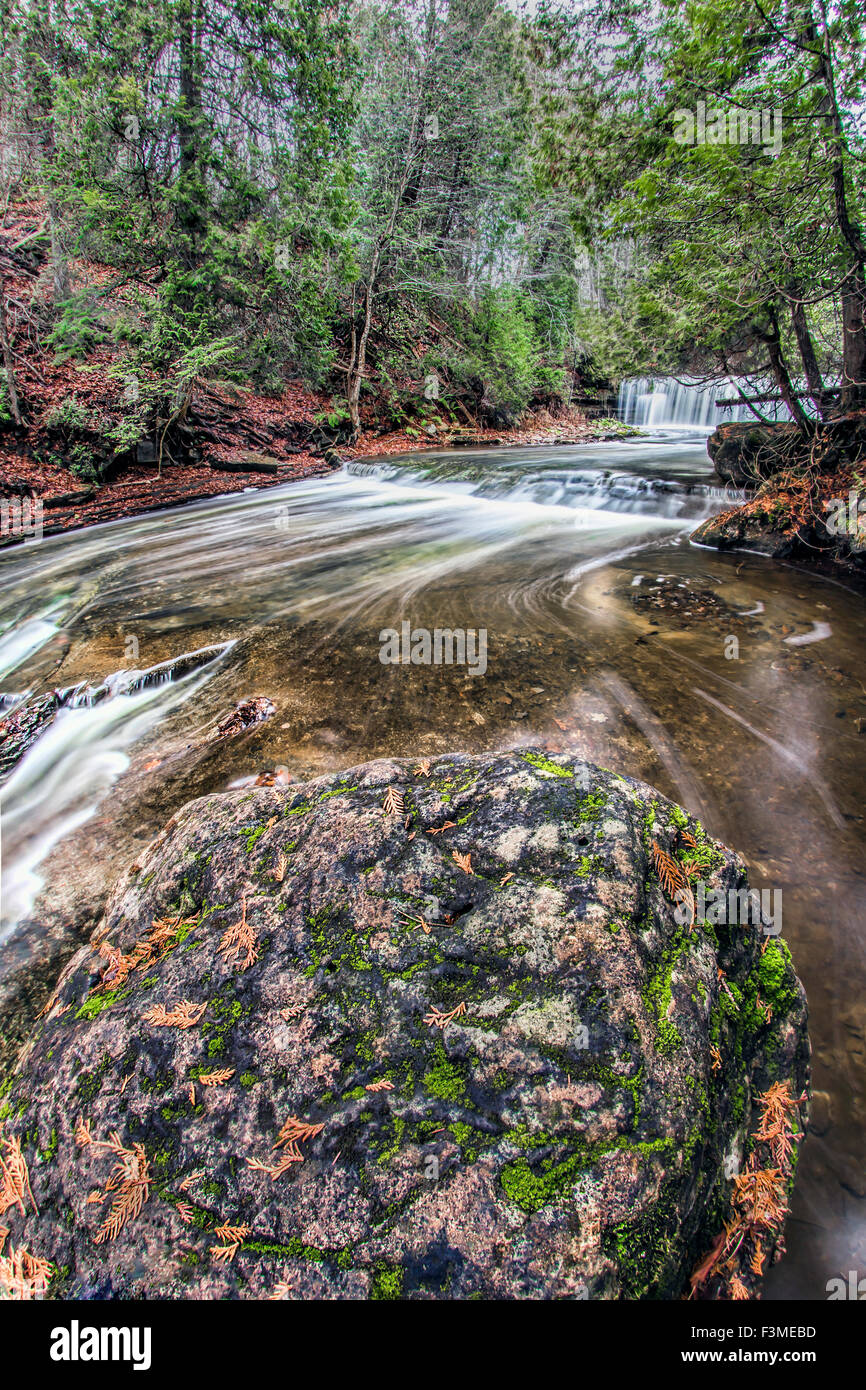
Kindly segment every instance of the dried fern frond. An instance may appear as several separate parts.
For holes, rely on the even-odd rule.
[[[292,1021],[303,1013],[308,1005],[299,1003],[291,1007],[279,1010],[280,1017],[287,1022]]]
[[[199,1006],[188,1000],[183,1000],[170,1010],[166,1010],[165,1005],[159,1004],[145,1011],[142,1017],[144,1021],[156,1026],[175,1027],[182,1030],[189,1029],[199,1022],[207,1006],[207,1001]]]
[[[115,1239],[128,1221],[138,1216],[149,1194],[152,1181],[145,1152],[141,1143],[136,1143],[129,1149],[122,1149],[120,1160],[115,1166],[106,1185],[106,1191],[116,1191],[117,1195],[107,1216],[93,1238],[96,1244]]]
[[[24,1247],[15,1248],[10,1246],[8,1255],[4,1256],[0,1255],[0,1297],[17,1301],[30,1301],[47,1293],[49,1280],[53,1270],[52,1264],[48,1261],[32,1254]]]
[[[785,1177],[779,1168],[745,1172],[735,1177],[733,1204],[741,1213],[746,1222],[753,1226],[762,1226],[769,1229],[781,1226],[787,1213],[787,1198]]]
[[[428,776],[431,769],[431,761],[428,759],[421,759],[414,768],[413,771],[415,775]]]
[[[311,1139],[323,1131],[325,1123],[315,1124],[309,1124],[291,1116],[283,1124],[274,1145],[275,1148],[285,1144],[294,1145]]]
[[[260,1171],[270,1174],[273,1166],[256,1158],[247,1157],[245,1161],[250,1168],[256,1171]],[[298,1162],[303,1160],[299,1157]]]
[[[184,928],[193,925],[198,919],[194,916],[186,918],[178,915],[174,917],[154,919],[145,936],[135,944],[129,953],[124,954],[103,939],[97,947],[97,953],[106,963],[100,981],[90,993],[96,993],[109,989],[116,989],[133,971],[155,963],[164,957],[176,943],[179,932]]]
[[[232,1262],[240,1246],[240,1242],[235,1243],[211,1247],[210,1252],[213,1258],[216,1263],[225,1264]]]
[[[20,1206],[22,1215],[26,1214],[25,1199],[29,1199],[34,1209],[38,1210],[31,1190],[28,1169],[18,1137],[12,1136],[0,1142],[0,1215],[13,1206]]]
[[[87,1197],[85,1205],[90,1205],[101,1204],[105,1199],[106,1194],[95,1188]]]
[[[680,864],[666,851],[653,840],[652,847],[653,859],[656,872],[664,889],[670,897],[675,898],[678,892],[688,891],[688,881]]]
[[[290,1150],[285,1151],[277,1164],[269,1164],[254,1158],[247,1158],[246,1162],[251,1169],[266,1173],[272,1180],[276,1180],[297,1163],[303,1162],[303,1156],[292,1145]]]
[[[201,1179],[204,1175],[204,1170],[200,1170],[193,1173],[189,1174],[179,1183],[179,1191],[187,1191],[193,1182]]]
[[[474,872],[471,865],[471,854],[462,854],[455,850],[451,853],[454,861],[463,872],[470,874]]]
[[[285,874],[288,864],[288,860],[285,853],[280,853],[273,871],[272,876],[276,882],[280,883],[284,880]]]
[[[793,1116],[798,1114],[798,1103],[793,1096],[789,1082],[774,1082],[766,1091],[757,1097],[757,1103],[762,1112],[762,1124],[765,1120],[773,1123],[780,1123],[790,1121]]]
[[[185,1224],[190,1224],[193,1214],[193,1208],[187,1201],[180,1201],[175,1205],[175,1210],[181,1221]]]
[[[398,815],[403,813],[404,807],[404,796],[395,786],[388,786],[382,808],[385,815]]]
[[[273,1288],[272,1292],[268,1296],[269,1301],[276,1301],[284,1299],[288,1294],[294,1290],[295,1284],[290,1280],[286,1280],[277,1283]]]
[[[466,1010],[465,1002],[461,1001],[451,1011],[444,1013],[434,1005],[424,1019],[425,1025],[437,1027],[442,1031],[454,1019],[463,1016]]]
[[[214,1228],[214,1233],[223,1241],[228,1244],[235,1244],[239,1243],[247,1236],[251,1233],[251,1227],[247,1224],[231,1225],[228,1222]]]
[[[798,1132],[799,1122],[799,1112],[788,1082],[776,1082],[762,1095],[756,1099],[761,1112],[760,1122],[754,1136],[756,1141],[769,1147],[774,1163],[781,1170],[787,1172],[791,1165],[795,1142],[803,1136]]]
[[[92,1121],[89,1119],[85,1120],[79,1117],[74,1130],[74,1142],[79,1147],[85,1147],[92,1144],[91,1125]]]
[[[277,1180],[295,1164],[303,1161],[303,1157],[293,1144],[288,1149],[284,1150],[280,1158],[277,1163],[269,1168],[269,1175],[273,1181]]]
[[[430,835],[437,835],[443,833],[448,829],[456,827],[456,823],[451,821],[447,821],[438,827],[431,827],[425,832]]]
[[[235,1073],[235,1068],[226,1068],[202,1074],[197,1078],[200,1084],[207,1087],[215,1087],[224,1085]]]
[[[365,1085],[366,1092],[375,1093],[386,1091],[392,1091],[394,1087],[392,1082],[386,1079],[385,1079]]]
[[[258,957],[258,953],[255,934],[246,919],[247,905],[243,895],[241,900],[242,910],[241,921],[226,930],[220,940],[219,951],[226,961],[235,965],[243,972],[250,967]]]

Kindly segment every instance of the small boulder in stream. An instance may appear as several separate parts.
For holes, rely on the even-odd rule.
[[[672,896],[684,884],[728,891],[746,887],[742,862],[654,789],[565,756],[527,749],[505,753],[372,763],[299,786],[247,789],[203,797],[176,815],[117,887],[92,941],[71,960],[21,1057],[2,1107],[6,1156],[19,1146],[29,1184],[0,1211],[12,1250],[27,1250],[55,1296],[70,1298],[172,1297],[655,1298],[751,1296],[779,1248],[798,1144],[805,1127],[809,1060],[805,999],[785,944],[762,924],[693,923]]]

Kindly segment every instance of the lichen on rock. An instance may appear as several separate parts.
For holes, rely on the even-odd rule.
[[[92,941],[71,960],[22,1055],[0,1112],[27,1161],[33,1201],[5,1213],[12,1239],[53,1264],[53,1292],[62,1297],[308,1297],[677,1298],[730,1217],[765,1115],[758,1101],[776,1084],[792,1099],[790,1171],[804,1119],[808,1066],[805,1000],[785,945],[753,924],[685,923],[655,872],[654,845],[725,892],[746,886],[743,863],[655,790],[571,758],[529,750],[425,761],[381,760],[291,789],[272,787],[206,796],[183,809],[117,887]],[[725,1277],[755,1289],[754,1251],[747,1240]],[[99,1240],[129,1183],[129,1212]],[[728,1295],[711,1270],[696,1289]],[[763,1239],[768,1261],[782,1229],[779,1221]]]

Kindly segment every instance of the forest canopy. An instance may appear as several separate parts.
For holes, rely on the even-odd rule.
[[[44,347],[77,360],[105,348],[127,405],[115,444],[130,447],[160,420],[182,419],[197,382],[217,376],[276,392],[291,378],[331,392],[335,417],[356,434],[374,420],[517,420],[530,405],[567,406],[579,387],[632,375],[684,374],[710,381],[732,380],[758,416],[764,396],[779,396],[801,427],[866,403],[866,241],[864,237],[864,63],[860,7],[851,0],[656,0],[583,0],[518,7],[500,0],[148,0],[3,0],[0,84],[0,197],[33,199],[44,211],[36,236],[47,251],[51,281],[34,326]],[[14,394],[14,368],[5,362],[4,410]]]

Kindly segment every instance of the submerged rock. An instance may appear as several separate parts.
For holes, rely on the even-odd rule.
[[[745,886],[743,864],[653,789],[567,757],[526,751],[410,762],[381,760],[292,789],[262,788],[202,797],[173,819],[117,888],[93,940],[66,966],[47,1014],[24,1049],[5,1104],[6,1145],[20,1140],[32,1191],[3,1215],[13,1244],[54,1265],[52,1289],[62,1297],[431,1297],[679,1298],[694,1279],[701,1294],[754,1289],[752,1265],[773,1257],[789,1178],[775,1184],[776,1214],[729,1253],[722,1223],[766,1168],[761,1145],[782,1143],[781,1172],[792,1171],[809,1071],[804,998],[784,944],[753,925],[682,923],[669,893],[689,865],[710,891]],[[768,1093],[790,1122],[770,1127]]]
[[[83,681],[65,688],[58,688],[37,696],[0,694],[0,778],[5,778],[42,734],[61,710],[100,705],[108,700],[178,681],[202,669],[228,652],[235,643],[225,642],[203,647],[142,670],[130,669],[116,671],[98,685]],[[258,698],[238,706],[220,727],[220,733],[236,731],[228,724],[239,720],[238,727],[247,727],[258,719],[267,717],[273,708],[269,701]],[[237,711],[256,710],[270,705],[268,712],[245,713],[242,717]]]

